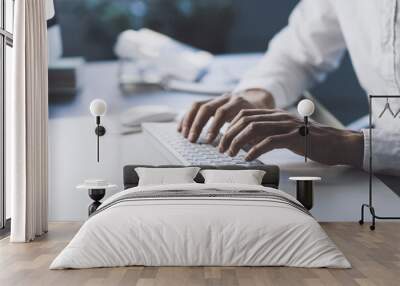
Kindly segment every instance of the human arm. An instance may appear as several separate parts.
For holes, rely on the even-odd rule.
[[[241,109],[285,107],[295,102],[301,93],[323,79],[326,74],[337,67],[345,49],[345,44],[334,9],[328,0],[303,0],[296,7],[290,17],[288,26],[276,35],[271,42],[268,50],[258,65],[253,69],[249,71],[232,94],[209,101],[196,102],[187,113],[179,125],[178,130],[193,143],[197,140],[201,131],[210,118],[214,117],[209,133],[210,142],[214,139],[222,125],[226,122],[230,122]]]
[[[375,128],[377,129],[372,129],[372,147],[373,145],[372,154],[372,166],[373,172],[378,173],[391,175],[400,176],[400,133],[397,131],[390,131],[379,128]],[[364,149],[363,162],[362,166],[364,170],[369,171],[370,147],[370,136],[369,129],[363,129],[362,132],[364,136]]]
[[[263,154],[276,149],[287,149],[299,155],[304,155],[304,137],[299,134],[299,128],[304,125],[303,120],[282,110],[272,109],[260,109],[258,110],[243,110],[233,119],[229,128],[222,138],[219,147],[219,152],[227,152],[229,156],[234,156],[238,153],[240,149],[247,145],[250,149],[246,156],[246,160],[253,160]],[[334,128],[313,122],[310,122],[309,129],[309,158],[317,162],[329,165],[350,165],[356,167],[361,168],[363,163],[364,145],[364,137],[362,133]]]
[[[280,108],[284,108],[295,102],[302,93],[324,79],[327,73],[337,68],[344,53],[346,45],[334,7],[329,0],[302,0],[295,8],[290,16],[288,25],[277,34],[271,41],[267,51],[257,66],[250,70],[243,78],[234,92],[241,92],[250,89],[259,89],[267,91],[274,96],[275,105]]]

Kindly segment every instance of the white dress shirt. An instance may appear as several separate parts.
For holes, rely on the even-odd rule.
[[[284,107],[294,103],[300,94],[325,78],[327,73],[337,68],[346,49],[348,50],[358,79],[366,94],[385,95],[391,94],[396,95],[400,94],[400,3],[396,0],[302,0],[295,8],[290,16],[288,25],[284,28],[271,40],[268,50],[258,65],[244,76],[235,91],[241,91],[253,88],[259,88],[269,91],[274,97],[278,107]],[[376,128],[373,132],[373,167],[375,171],[383,173],[400,174],[400,113],[395,119],[388,113],[378,120],[377,116],[384,107],[386,100],[378,99],[373,102],[373,114]],[[364,168],[368,169],[369,155],[368,132],[363,130],[365,141]],[[390,105],[395,113],[400,110],[400,99],[390,99]]]

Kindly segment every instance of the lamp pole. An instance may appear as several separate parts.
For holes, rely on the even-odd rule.
[[[307,164],[308,152],[308,117],[306,116],[304,117],[305,131],[304,129],[305,135],[304,135],[305,137],[305,161]]]
[[[100,99],[94,99],[90,104],[90,108],[89,108],[91,113],[96,119],[96,124],[95,133],[97,136],[97,162],[99,162],[99,152],[100,154],[99,147],[99,137],[104,135],[106,133],[106,129],[101,125],[101,119],[100,117],[105,115],[107,109],[107,105],[105,101]]]

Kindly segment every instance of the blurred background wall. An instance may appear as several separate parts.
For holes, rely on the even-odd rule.
[[[110,60],[114,59],[113,48],[116,38],[121,31],[133,28],[147,27],[166,34],[186,43],[216,54],[262,52],[266,50],[269,41],[277,31],[286,25],[289,14],[298,1],[294,0],[281,0],[277,1],[267,0],[120,0],[55,0],[57,16],[62,32],[64,56],[83,56],[88,61]],[[312,93],[336,115],[345,125],[367,113],[367,100],[364,92],[360,87],[354,73],[348,56],[346,55],[340,68],[329,76],[326,82],[315,88]]]

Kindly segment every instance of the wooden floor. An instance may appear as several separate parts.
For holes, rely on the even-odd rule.
[[[190,285],[225,285],[229,286],[240,285],[246,286],[277,285],[372,285],[400,285],[400,224],[379,222],[375,232],[371,232],[367,225],[361,226],[355,223],[324,223],[323,227],[350,261],[354,268],[348,270],[328,269],[311,269],[276,267],[132,267],[101,269],[77,270],[48,270],[48,266],[54,258],[63,248],[81,226],[77,223],[52,223],[48,234],[35,242],[27,244],[10,244],[7,238],[0,241],[0,286],[35,285],[66,285],[70,286],[81,285],[138,285],[142,286],[165,285],[169,286]]]

